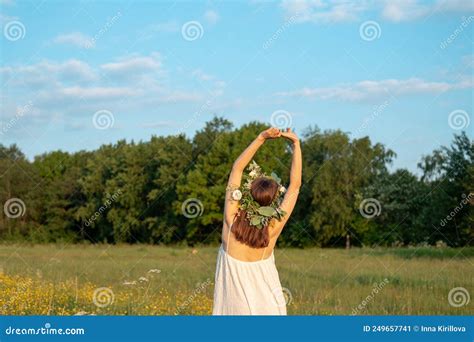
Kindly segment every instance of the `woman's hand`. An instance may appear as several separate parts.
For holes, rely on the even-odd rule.
[[[295,144],[299,143],[299,139],[297,135],[289,128],[287,128],[286,131],[282,131],[281,134],[281,136],[289,140]]]
[[[264,131],[259,134],[258,138],[262,140],[273,139],[280,137],[282,134],[282,133],[278,128],[272,127]]]

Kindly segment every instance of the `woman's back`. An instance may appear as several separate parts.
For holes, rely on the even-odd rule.
[[[223,243],[220,248],[217,259],[214,296],[213,315],[286,315],[286,304],[285,299],[276,267],[272,248],[264,248],[258,249],[249,247],[237,241],[229,229],[227,238],[223,238]]]
[[[276,238],[270,234],[270,241],[267,247],[259,248],[251,247],[237,240],[231,230],[225,222],[222,232],[222,243],[223,247],[227,254],[235,259],[248,262],[253,262],[269,258],[273,254],[273,250],[275,246],[276,242]],[[270,229],[271,233],[273,230],[271,227]]]

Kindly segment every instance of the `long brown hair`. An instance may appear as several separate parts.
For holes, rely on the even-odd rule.
[[[254,248],[260,248],[267,247],[269,243],[269,236],[268,225],[260,229],[251,225],[247,217],[247,213],[243,210],[239,210],[231,229],[236,239],[240,242]],[[250,191],[253,198],[260,206],[267,206],[271,204],[277,195],[279,186],[277,182],[272,179],[265,177],[261,177],[256,179],[252,182]]]

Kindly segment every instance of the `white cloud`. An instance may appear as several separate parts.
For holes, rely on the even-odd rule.
[[[162,65],[159,54],[155,53],[149,56],[134,56],[122,59],[116,62],[108,63],[101,65],[101,69],[108,73],[122,76],[133,75],[137,73],[150,72],[156,72],[161,70]]]
[[[193,76],[202,81],[209,81],[214,79],[215,77],[204,72],[200,69],[197,69],[192,72],[192,76]]]
[[[411,78],[405,80],[389,79],[377,81],[366,80],[358,82],[354,84],[345,84],[332,87],[309,88],[305,88],[293,91],[285,92],[280,92],[275,95],[280,96],[293,96],[324,100],[333,100],[331,99],[350,101],[360,101],[381,98],[379,97],[424,94],[436,94],[451,90],[460,89],[473,88],[473,83],[464,81],[455,83],[439,82],[431,82],[416,78]]]
[[[220,17],[219,15],[216,11],[212,10],[208,10],[204,13],[204,17],[207,22],[211,24],[216,24]]]
[[[82,33],[78,32],[72,32],[74,33],[63,34],[58,36],[53,39],[53,42],[57,44],[62,44],[71,45],[84,49],[89,49],[95,47],[95,42],[93,38]]]
[[[374,17],[380,16],[384,19],[393,22],[399,22],[410,21],[425,17],[433,12],[446,13],[467,13],[474,11],[474,1],[466,0],[438,0],[429,2],[417,0],[359,0],[282,0],[281,4],[286,18],[292,18],[296,22],[332,23],[349,22],[363,19],[363,15]]]
[[[97,79],[97,76],[91,66],[85,62],[77,59],[72,59],[74,60],[69,60],[58,65],[55,65],[49,62],[49,67],[48,69],[52,72],[59,72],[61,79],[65,80],[69,80],[75,82],[84,80],[85,81],[92,81]]]
[[[416,19],[424,16],[428,14],[432,9],[427,5],[420,4],[415,0],[401,0],[397,1],[387,1],[382,11],[382,17],[390,21],[395,22],[408,21]]]
[[[456,12],[463,12],[474,11],[474,2],[470,0],[438,0],[436,6],[438,8],[443,11]],[[466,13],[467,16],[470,13]]]
[[[7,121],[15,115],[17,107],[31,101],[34,106],[34,111],[29,111],[28,116],[34,115],[41,119],[41,125],[50,122],[55,115],[65,122],[84,120],[85,116],[91,115],[101,107],[126,113],[142,113],[163,104],[170,105],[185,103],[199,103],[209,94],[196,91],[190,86],[189,90],[176,87],[170,80],[163,78],[162,64],[157,53],[146,56],[137,55],[125,57],[115,61],[96,66],[91,65],[82,60],[74,59],[61,62],[51,61],[41,61],[37,63],[28,65],[11,65],[0,67],[0,77],[4,83],[3,87],[8,95],[8,103],[4,102],[0,112],[2,119]],[[28,125],[29,129],[34,130],[41,127],[28,120],[22,120],[22,126]],[[143,77],[113,78],[108,75],[143,75]]]
[[[77,83],[88,82],[96,80],[97,76],[94,69],[84,62],[76,59],[73,59],[62,62],[42,61],[35,64],[29,65],[12,66],[0,67],[0,73],[5,85],[9,86],[46,87],[50,87],[60,82],[72,82]]]
[[[79,98],[83,100],[110,100],[123,97],[134,96],[139,94],[138,90],[132,88],[120,87],[80,87],[76,86],[74,87],[65,87],[60,89],[60,93],[65,96],[68,96],[72,98]]]
[[[367,1],[332,0],[283,0],[281,5],[287,18],[294,18],[295,21],[302,22],[328,23],[353,21],[357,20],[360,14],[368,9]]]

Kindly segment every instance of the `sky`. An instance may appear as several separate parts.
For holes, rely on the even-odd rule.
[[[301,134],[307,127],[315,125],[324,130],[340,129],[354,138],[369,136],[374,143],[381,142],[398,154],[391,168],[406,168],[416,173],[420,158],[442,145],[449,145],[454,135],[464,131],[473,138],[473,47],[474,1],[419,1],[415,0],[383,1],[322,0],[274,1],[45,1],[0,0],[0,23],[2,30],[0,50],[0,143],[4,145],[17,144],[30,160],[42,153],[60,149],[73,152],[83,149],[92,150],[121,139],[148,141],[151,136],[184,133],[190,138],[214,116],[222,116],[233,122],[236,127],[254,120],[281,127],[291,127]]]

